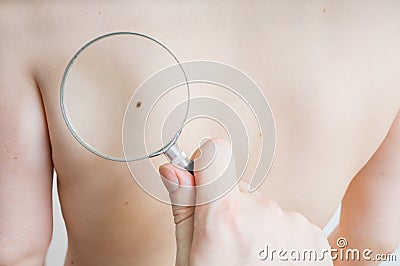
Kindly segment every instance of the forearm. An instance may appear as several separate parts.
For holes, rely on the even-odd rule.
[[[383,254],[390,253],[399,246],[400,236],[400,206],[398,203],[400,200],[400,115],[397,116],[388,134],[382,144],[369,161],[353,179],[348,188],[342,202],[342,208],[340,222],[338,227],[330,237],[330,243],[335,248],[338,237],[342,237],[346,239],[348,243],[348,248],[358,248],[361,252],[365,249],[370,249],[376,254]],[[335,265],[357,265],[357,263],[350,261],[342,261],[338,260]],[[366,261],[361,261],[359,265],[376,265],[380,262]]]
[[[3,250],[5,252],[1,252],[0,257],[0,266],[44,266],[45,264],[45,260],[46,254],[45,252],[38,254],[30,254],[30,252],[22,252],[21,250],[14,252]],[[21,253],[26,253],[24,254]]]
[[[348,237],[347,241],[352,241],[361,247],[370,248],[374,248],[378,251],[385,252],[391,252],[399,245],[400,235],[400,207],[398,203],[400,199],[400,184],[398,178],[393,176],[381,177],[374,171],[368,171],[357,176],[350,186],[343,200],[340,222],[337,229],[342,237]]]

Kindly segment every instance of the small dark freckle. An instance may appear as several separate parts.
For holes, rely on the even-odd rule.
[[[262,137],[262,133],[260,131],[259,135],[260,139]]]
[[[141,101],[138,101],[136,105],[137,108],[140,108],[142,103]]]
[[[5,152],[10,153],[10,151],[8,150]]]
[[[379,173],[383,176],[384,174],[385,176],[385,172],[384,172]]]
[[[125,202],[124,205],[127,206],[128,204],[128,202]]]
[[[72,262],[71,260],[71,264],[74,264],[73,260]]]
[[[14,159],[18,159],[18,157],[14,157]]]
[[[101,13],[101,11],[98,11],[98,15],[102,14]]]
[[[326,13],[327,9],[325,8],[323,8],[322,11],[324,13]]]

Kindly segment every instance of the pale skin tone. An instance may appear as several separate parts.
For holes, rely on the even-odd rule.
[[[320,254],[325,250],[329,249],[328,241],[322,231],[315,225],[309,222],[300,213],[284,211],[273,201],[267,199],[261,194],[257,192],[248,194],[248,184],[242,183],[241,190],[237,186],[221,199],[205,205],[193,207],[186,207],[174,205],[172,209],[176,226],[177,254],[176,265],[291,265],[292,262],[278,260],[276,255],[268,254],[268,261],[260,260],[258,256],[260,250],[267,244],[272,248],[290,250],[295,249],[299,250],[314,249]],[[160,175],[180,187],[168,186],[172,203],[178,203],[181,197],[192,198],[202,197],[198,193],[208,193],[204,191],[185,191],[180,188],[184,186],[193,186],[206,184],[226,174],[234,180],[238,179],[229,141],[214,139],[203,144],[193,157],[197,158],[201,154],[215,154],[215,158],[210,165],[203,161],[214,156],[202,156],[195,160],[195,170],[197,165],[208,165],[208,167],[195,171],[193,176],[186,171],[175,167],[171,164],[167,164],[160,167]],[[295,263],[295,265],[333,265],[331,260],[328,256],[323,260],[315,262],[305,261]]]
[[[173,206],[172,209],[176,226],[176,240],[177,244],[176,265],[265,265],[265,261],[260,261],[255,255],[255,250],[266,242],[272,248],[290,250],[295,249],[299,251],[313,249],[320,255],[330,247],[322,231],[298,213],[284,211],[273,201],[258,193],[247,194],[248,184],[242,184],[242,190],[236,187],[221,199],[207,205],[192,207],[179,206],[173,204],[183,198],[198,197],[194,191],[189,196],[187,191],[182,191],[181,187],[203,185],[220,176],[222,171],[236,180],[235,164],[229,163],[233,159],[229,142],[222,140],[210,140],[197,150],[193,157],[196,164],[206,165],[201,161],[204,156],[197,160],[198,154],[215,153],[216,158],[208,168],[193,172],[195,176],[170,164],[166,164],[160,167],[160,175],[177,186],[167,186]],[[377,254],[388,254],[398,245],[400,232],[397,226],[400,221],[398,213],[386,218],[384,216],[396,209],[396,200],[398,196],[392,193],[399,185],[398,175],[399,169],[400,117],[399,113],[383,143],[363,169],[356,175],[346,193],[342,203],[341,222],[329,238],[331,247],[338,249],[337,239],[345,237],[349,244],[347,248],[360,250],[369,249],[368,257],[358,261],[342,259],[332,259],[328,256],[323,260],[317,262],[304,260],[296,261],[269,260],[267,265],[312,265],[374,265],[379,262],[370,262],[368,258],[374,259]],[[386,204],[379,204],[378,198],[385,198]]]
[[[397,13],[399,2],[378,3],[352,2],[263,1],[248,3],[175,2],[165,3],[119,2],[54,2],[32,1],[26,2],[0,1],[0,10],[0,146],[0,265],[42,265],[51,237],[52,220],[51,205],[52,170],[56,170],[61,205],[68,232],[68,248],[65,265],[174,265],[176,247],[170,207],[148,196],[133,180],[125,164],[113,163],[94,156],[79,145],[68,131],[61,116],[59,104],[59,86],[62,74],[71,56],[87,41],[106,32],[121,30],[144,32],[161,40],[178,55],[182,61],[199,59],[220,61],[236,67],[253,78],[268,99],[274,114],[277,130],[277,148],[273,167],[258,193],[286,211],[301,213],[309,222],[323,228],[343,198],[342,221],[330,239],[332,245],[338,236],[346,236],[352,246],[371,248],[386,253],[396,248],[399,242],[399,195],[399,118],[395,120],[400,108],[399,52],[400,40],[397,36],[400,19]],[[89,125],[88,136],[95,135],[97,143],[107,143],[105,150],[120,156],[121,118],[125,107],[131,93],[116,88],[95,98],[103,106],[115,106],[115,113],[108,115],[87,99],[76,111],[82,118],[76,125]],[[108,77],[113,85],[122,80],[135,87],[150,73],[142,73],[142,65],[128,67],[111,56],[107,59],[114,71],[93,73],[99,77]],[[197,127],[197,131],[192,131],[182,145],[188,153],[198,147],[197,138],[215,134],[207,127]],[[235,103],[226,93],[200,86],[193,88],[193,95],[210,94],[223,100]],[[251,126],[249,135],[256,140],[261,132]],[[93,66],[100,62],[97,56]]]

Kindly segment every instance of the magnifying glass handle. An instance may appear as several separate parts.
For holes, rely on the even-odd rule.
[[[194,166],[194,162],[192,160],[188,159],[186,154],[180,149],[177,143],[174,143],[168,150],[164,152],[166,156],[171,162],[173,164],[183,168],[190,172],[193,176],[194,174],[193,170]]]

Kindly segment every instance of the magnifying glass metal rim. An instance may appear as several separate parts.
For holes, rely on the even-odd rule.
[[[60,102],[61,112],[66,125],[73,136],[82,146],[95,155],[108,160],[119,162],[131,162],[154,157],[163,154],[168,154],[168,151],[177,147],[176,142],[182,130],[188,115],[190,102],[190,92],[188,79],[181,63],[172,51],[162,43],[156,39],[142,33],[125,31],[113,32],[102,35],[88,42],[78,50],[70,60],[64,72],[60,86]],[[131,35],[141,37],[149,40],[159,45],[163,48],[171,55],[182,71],[186,83],[188,99],[187,104],[187,109],[181,126],[171,141],[164,147],[144,157],[136,158],[125,158],[112,156],[98,151],[90,145],[83,139],[79,135],[71,123],[70,118],[65,107],[65,99],[64,94],[66,81],[72,66],[80,54],[86,49],[98,41],[110,37],[118,35]]]

